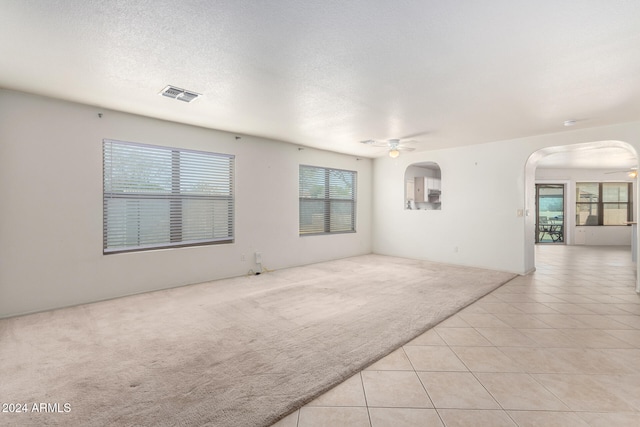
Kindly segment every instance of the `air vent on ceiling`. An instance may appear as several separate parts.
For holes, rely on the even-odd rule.
[[[175,99],[185,102],[191,102],[200,96],[201,94],[176,87],[169,85],[164,88],[160,93],[161,95]]]

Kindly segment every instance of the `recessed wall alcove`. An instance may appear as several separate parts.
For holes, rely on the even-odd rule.
[[[405,171],[404,184],[405,187],[404,210],[441,210],[442,206],[442,193],[441,170],[438,164],[434,162],[422,162],[409,165]]]

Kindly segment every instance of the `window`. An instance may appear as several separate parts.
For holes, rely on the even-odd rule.
[[[350,171],[301,165],[299,171],[299,231],[300,235],[329,233],[355,232],[356,190],[356,171]]]
[[[109,140],[103,141],[103,253],[111,253],[162,248],[233,242],[234,222],[233,173],[235,156]]]
[[[577,183],[576,186],[576,225],[625,225],[625,223],[632,220],[632,183],[625,182],[611,183]]]

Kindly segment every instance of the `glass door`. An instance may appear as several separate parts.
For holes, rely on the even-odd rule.
[[[536,184],[536,243],[564,243],[564,184]]]

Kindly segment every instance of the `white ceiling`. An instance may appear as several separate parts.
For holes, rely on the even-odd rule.
[[[108,108],[233,132],[266,137],[361,156],[378,156],[386,150],[360,144],[360,140],[398,138],[416,134],[414,147],[419,150],[456,146],[639,120],[640,112],[640,1],[582,0],[399,0],[309,1],[201,0],[1,0],[0,5],[0,86]],[[168,84],[202,93],[203,97],[189,104],[157,95]],[[563,120],[579,119],[573,128],[564,128]]]

